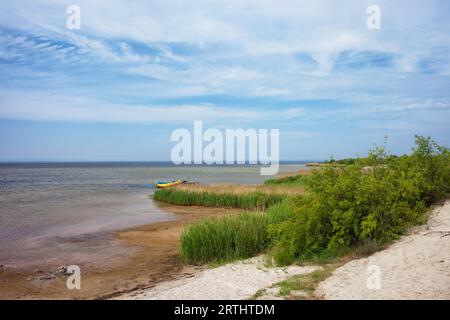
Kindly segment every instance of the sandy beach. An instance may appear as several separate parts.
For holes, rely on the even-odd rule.
[[[111,236],[120,243],[120,247],[126,250],[127,254],[115,252],[116,256],[110,256],[102,262],[92,265],[80,266],[82,271],[82,290],[68,290],[66,286],[67,275],[56,272],[57,265],[50,269],[43,268],[15,269],[9,268],[4,266],[0,267],[0,299],[97,299],[110,298],[144,288],[151,287],[165,280],[173,280],[185,276],[189,276],[206,267],[184,267],[178,257],[179,233],[186,225],[203,217],[208,217],[236,212],[235,210],[215,208],[185,207],[160,204],[162,209],[175,214],[177,219],[173,221],[154,223],[115,232]]]
[[[243,300],[253,298],[258,292],[265,291],[271,291],[274,284],[289,278],[295,275],[307,274],[318,269],[318,267],[312,266],[306,266],[270,267],[266,265],[265,256],[260,256],[254,258],[227,264],[219,267],[201,271],[194,275],[173,281],[164,282],[148,289],[138,291],[118,297],[118,299],[133,300],[163,300],[167,299],[180,300]],[[279,297],[273,296],[264,296],[264,298],[276,299]]]
[[[450,199],[443,205],[437,206],[432,212],[427,224],[413,229],[409,235],[405,236],[386,249],[376,253],[367,258],[359,259],[349,262],[335,270],[331,277],[320,283],[314,295],[318,299],[450,299]],[[306,274],[318,269],[320,266],[290,266],[285,268],[267,267],[262,256],[206,270],[201,270],[177,280],[163,282],[149,289],[139,290],[116,297],[120,299],[173,299],[186,300],[209,299],[250,299],[259,291],[270,292],[259,298],[266,299],[280,299],[276,284],[295,275]],[[371,264],[379,267],[381,271],[381,288],[377,290],[368,290],[367,285],[367,268]]]
[[[378,252],[367,258],[352,261],[337,269],[330,277],[319,285],[315,295],[327,299],[450,299],[450,200],[447,200],[444,205],[438,206],[433,210],[427,224],[413,229],[409,235],[405,236],[385,250]],[[368,266],[378,266],[380,273],[380,288],[371,290],[367,288]]]
[[[66,275],[50,277],[46,270],[25,270],[17,271],[0,268],[0,277],[2,289],[0,298],[29,299],[49,298],[54,299],[203,299],[251,299],[260,291],[266,292],[260,299],[280,299],[276,284],[295,275],[307,274],[321,267],[318,266],[291,266],[283,268],[269,266],[266,259],[261,256],[216,267],[183,265],[178,256],[179,234],[184,226],[202,217],[238,212],[232,210],[213,208],[172,206],[163,204],[161,208],[177,214],[178,219],[174,221],[156,223],[120,231],[115,233],[115,238],[128,248],[130,254],[100,268],[90,268],[82,271],[83,290],[67,290],[65,283]],[[431,213],[427,224],[412,229],[410,233],[387,248],[368,257],[351,261],[335,270],[330,277],[318,285],[314,298],[321,299],[450,299],[450,199],[442,205],[436,206]],[[367,267],[377,265],[381,272],[381,288],[377,290],[369,290],[366,285],[368,276]]]

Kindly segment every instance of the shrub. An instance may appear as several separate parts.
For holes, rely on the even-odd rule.
[[[155,193],[155,198],[178,204],[215,206],[254,209],[267,209],[266,213],[246,213],[214,219],[208,219],[189,226],[181,235],[181,254],[183,261],[193,263],[202,263],[214,261],[225,261],[250,257],[270,247],[278,264],[288,264],[297,259],[325,259],[346,253],[350,250],[361,250],[370,252],[399,237],[411,226],[425,221],[427,206],[447,196],[450,191],[450,150],[438,145],[429,138],[416,136],[415,146],[411,156],[390,156],[384,147],[377,147],[369,153],[368,157],[347,161],[346,165],[316,169],[308,177],[298,176],[266,181],[266,184],[276,184],[290,186],[295,186],[301,183],[306,186],[307,192],[302,196],[295,195],[285,196],[278,194],[263,194],[256,192],[237,194],[198,192],[194,193],[173,189],[161,190]]]
[[[450,191],[450,150],[447,148],[439,145],[429,137],[416,136],[414,152],[409,160],[413,163],[409,167],[414,167],[417,172],[417,174],[421,176],[421,183],[422,195],[427,205],[429,205],[445,197]]]
[[[424,222],[425,209],[427,205],[446,196],[449,192],[450,162],[448,149],[439,146],[428,138],[416,137],[416,148],[411,156],[395,157],[389,156],[384,148],[377,147],[370,153],[368,158],[353,165],[316,171],[309,177],[306,196],[298,198],[292,219],[287,220],[271,230],[272,236],[278,240],[275,241],[274,256],[278,263],[286,264],[297,258],[306,259],[338,255],[350,248],[372,242],[383,244],[397,238],[409,227],[418,223]]]

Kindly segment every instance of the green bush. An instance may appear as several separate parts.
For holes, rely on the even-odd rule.
[[[416,146],[413,150],[414,152],[409,160],[417,171],[420,176],[422,196],[427,205],[429,205],[445,197],[450,191],[450,150],[447,148],[439,145],[429,137],[416,136]]]
[[[239,194],[225,193],[201,192],[192,192],[185,190],[179,190],[176,188],[158,189],[154,195],[154,199],[178,205],[197,205],[209,207],[238,208],[253,210],[264,210],[274,204],[281,202],[286,196],[279,194],[270,194],[259,192],[252,192]]]
[[[297,259],[328,259],[355,250],[371,252],[402,235],[409,227],[424,222],[426,218],[426,210],[429,205],[446,197],[450,191],[450,150],[438,145],[429,138],[416,136],[415,146],[410,156],[390,156],[384,147],[377,147],[369,153],[368,157],[347,161],[343,166],[320,168],[307,177],[297,176],[267,181],[266,184],[279,184],[296,186],[301,183],[306,189],[306,194],[302,196],[286,196],[251,193],[235,195],[231,194],[193,193],[169,189],[156,192],[155,198],[177,204],[214,206],[253,209],[267,209],[266,213],[247,213],[215,219],[208,219],[189,226],[181,235],[181,256],[184,262],[201,263],[216,261],[227,261],[249,257],[270,248],[278,264],[288,264]]]
[[[350,248],[373,242],[386,243],[397,238],[410,226],[424,222],[426,206],[446,196],[450,191],[450,159],[448,149],[437,145],[430,138],[416,137],[416,146],[411,156],[395,157],[389,156],[384,149],[379,147],[372,151],[367,158],[352,165],[336,168],[329,168],[314,172],[308,179],[307,193],[304,197],[298,198],[292,218],[271,229],[272,238],[274,238],[274,255],[279,264],[289,263],[298,258],[305,259],[338,255]]]

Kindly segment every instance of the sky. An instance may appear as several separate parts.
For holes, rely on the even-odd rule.
[[[278,1],[253,0],[249,1],[149,1],[20,0],[2,2],[0,12],[0,161],[54,160],[69,161],[167,161],[174,143],[169,138],[176,128],[192,129],[194,120],[202,120],[204,128],[280,129],[280,160],[315,160],[363,155],[375,144],[382,144],[387,134],[389,151],[396,154],[410,152],[415,134],[431,136],[440,144],[450,146],[450,2],[410,0]],[[381,28],[377,30],[367,28],[367,7],[374,4],[381,9]],[[67,29],[67,7],[76,4],[82,12],[80,29]]]

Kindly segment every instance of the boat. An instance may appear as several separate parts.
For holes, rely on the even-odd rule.
[[[185,183],[185,181],[183,180],[175,180],[171,182],[161,182],[159,181],[155,183],[156,187],[159,188],[166,188],[176,186]]]

